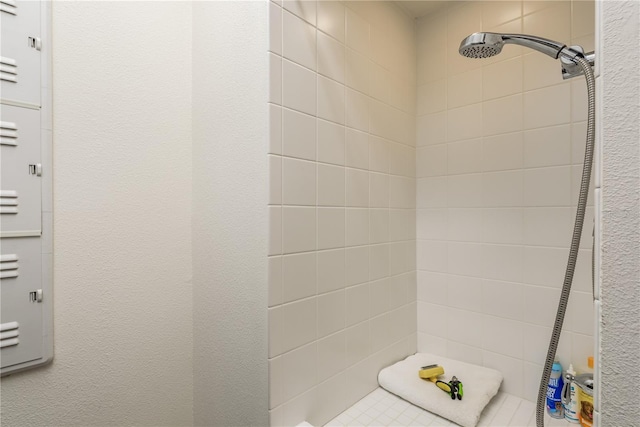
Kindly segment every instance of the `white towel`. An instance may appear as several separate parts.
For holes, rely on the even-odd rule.
[[[475,427],[484,408],[498,391],[503,377],[501,373],[495,370],[466,363],[426,353],[418,353],[382,370],[378,377],[379,384],[388,391],[414,404],[464,427]],[[418,373],[421,367],[437,363],[444,368],[445,374],[439,378],[447,382],[455,375],[463,384],[463,400],[452,400],[449,394],[438,388],[435,384],[428,380],[421,379]]]

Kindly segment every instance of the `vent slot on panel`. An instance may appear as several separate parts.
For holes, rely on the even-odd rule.
[[[4,279],[9,278],[14,278],[19,276],[18,268],[18,256],[15,254],[7,254],[5,255],[0,255],[0,278]]]
[[[14,190],[0,190],[0,214],[18,214],[18,192]]]
[[[16,15],[17,13],[17,8],[16,1],[14,0],[0,0],[0,12],[4,12],[12,15]]]
[[[17,83],[17,63],[15,59],[0,56],[0,80],[2,80],[10,82]]]
[[[0,324],[0,348],[10,347],[19,344],[19,326],[18,322],[14,321]]]
[[[18,144],[18,128],[16,123],[12,122],[0,121],[0,145],[17,146]]]

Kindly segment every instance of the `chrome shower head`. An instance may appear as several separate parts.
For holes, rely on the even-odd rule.
[[[504,45],[504,42],[500,34],[479,32],[470,35],[462,41],[458,52],[465,57],[474,58],[486,58],[494,56],[500,53]]]
[[[531,48],[546,54],[556,59],[566,47],[566,45],[550,40],[534,36],[519,34],[504,34],[484,32],[479,32],[470,35],[463,40],[460,45],[459,52],[463,56],[471,58],[486,58],[496,55],[501,52],[504,44],[515,44]]]

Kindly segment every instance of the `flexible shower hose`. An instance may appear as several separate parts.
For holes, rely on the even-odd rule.
[[[541,379],[538,393],[536,411],[536,427],[544,427],[545,400],[547,388],[561,333],[573,279],[582,232],[588,196],[592,166],[595,134],[595,78],[589,62],[580,56],[572,59],[580,65],[585,75],[588,97],[588,117],[585,155],[576,217],[566,271],[553,329]]]

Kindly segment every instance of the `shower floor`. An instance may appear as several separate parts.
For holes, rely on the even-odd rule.
[[[324,426],[332,427],[385,426],[458,426],[453,423],[436,415],[411,404],[381,388],[378,388],[329,422]],[[483,412],[477,427],[524,427],[535,426],[535,404],[530,401],[504,393],[498,393],[487,406]],[[552,419],[546,415],[545,420],[545,426],[555,427],[560,426],[565,427],[576,426],[563,420]]]

